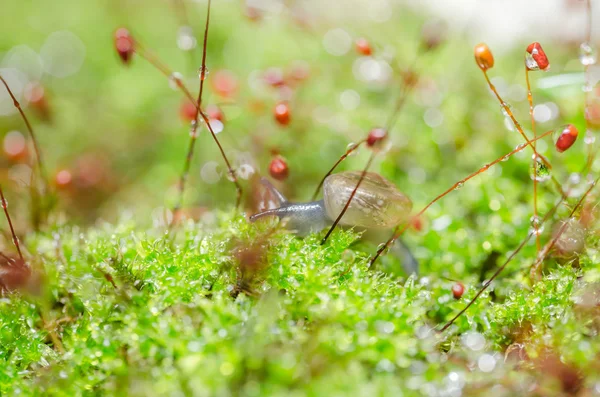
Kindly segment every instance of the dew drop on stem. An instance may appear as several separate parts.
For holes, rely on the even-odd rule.
[[[530,218],[531,226],[530,232],[534,234],[535,235],[539,235],[543,232],[544,228],[541,218],[535,215]]]
[[[200,67],[198,70],[198,75],[200,79],[201,80],[205,80],[206,78],[209,73],[209,69],[205,66],[206,67]]]
[[[594,65],[597,60],[597,53],[594,47],[589,43],[585,42],[580,45],[580,49],[579,60],[583,66],[587,66]]]
[[[170,75],[169,80],[169,85],[171,89],[176,90],[177,90],[182,83],[182,81],[183,77],[181,73],[177,72],[174,72]]]
[[[540,182],[545,182],[551,178],[551,171],[538,155],[533,155],[533,159],[532,164],[530,168],[530,176],[532,180],[534,179]]]
[[[347,145],[346,150],[349,151],[353,149],[354,149],[353,151],[348,154],[348,156],[353,156],[357,155],[360,149],[357,146],[356,148],[357,144],[352,142]]]

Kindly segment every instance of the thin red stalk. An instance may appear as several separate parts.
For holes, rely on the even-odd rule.
[[[179,78],[174,80],[177,86],[191,103],[193,103],[196,108],[197,113],[204,121],[213,139],[217,145],[220,153],[224,160],[228,169],[228,172],[237,190],[236,208],[238,208],[241,202],[242,190],[235,173],[210,123],[208,118],[205,113],[198,104],[198,100],[194,99],[191,93]],[[157,57],[156,57],[147,50],[137,41],[135,41],[136,47],[136,53],[151,64],[167,78],[172,78],[172,74],[171,70],[159,61]],[[201,69],[205,76],[206,68],[205,63]],[[202,58],[205,58],[204,53]]]
[[[414,85],[415,84],[410,83],[405,86],[404,92],[400,96],[391,114],[385,131],[391,131],[405,103],[407,97]],[[327,173],[321,180],[314,193],[311,199],[315,200],[326,178],[333,173],[334,170],[352,153],[359,148],[362,144],[366,142],[365,138],[352,146],[341,156]],[[413,70],[419,58],[420,53],[417,53],[417,55],[411,64],[409,71]]]
[[[592,22],[592,11],[591,0],[586,0],[586,12],[587,20],[585,41],[591,46]],[[590,106],[591,93],[586,90],[584,97],[584,115],[586,126],[586,130],[585,132],[586,136],[591,133],[588,114],[589,114]],[[595,158],[595,152],[593,149],[593,143],[591,143],[586,146],[588,146],[586,170],[590,168]],[[584,65],[584,72],[585,80],[584,84],[586,88],[591,90],[591,78],[590,65]]]
[[[2,189],[0,185],[0,193],[1,205],[3,209],[8,223],[10,228],[13,241],[14,244],[18,252],[19,256],[22,261],[24,261],[24,260],[20,247],[19,241],[16,235],[11,218],[8,211],[8,204],[4,196]]]
[[[328,238],[334,230],[349,207],[360,185],[364,179],[369,168],[371,164],[377,153],[377,152],[373,150],[364,168],[358,181],[349,198],[341,212],[336,219],[321,242],[321,245],[325,244]]]
[[[47,186],[46,173],[44,164],[42,159],[41,152],[33,129],[18,100],[16,98],[4,78],[0,74],[0,80],[4,85],[9,94],[13,101],[14,106],[16,107],[25,123],[32,141],[36,155],[37,164],[40,171],[40,175],[43,183],[44,188]]]
[[[196,107],[196,111],[191,131],[190,132],[190,141],[188,147],[188,151],[185,159],[184,168],[181,175],[178,187],[179,189],[179,195],[178,200],[173,209],[173,222],[175,222],[178,214],[183,202],[183,198],[185,189],[185,185],[193,157],[195,145],[197,137],[198,117],[201,107],[202,97],[205,77],[206,65],[207,44],[208,40],[208,32],[210,17],[210,10],[211,2],[209,1],[207,7],[207,13],[203,44],[203,50],[202,63],[200,71],[200,86],[198,96],[195,102]]]
[[[328,176],[332,174],[339,164],[345,160],[349,155],[359,148],[362,144],[366,142],[366,138],[349,147],[346,152],[342,155],[332,167],[321,180],[314,193],[311,199],[313,201],[316,199],[325,180]]]
[[[374,257],[371,259],[369,267],[372,268],[378,258],[397,238],[401,236],[412,223],[412,222],[419,217],[436,202],[451,192],[460,187],[465,183],[474,177],[488,170],[489,168],[505,159],[507,159],[513,155],[523,150],[526,146],[526,144],[521,144],[510,152],[485,165],[475,172],[456,182],[449,188],[430,202],[407,222],[403,227],[399,229],[397,227],[392,235],[383,246],[379,248]],[[541,139],[551,134],[554,131],[550,130],[537,137],[534,141]]]
[[[372,152],[366,165],[362,172],[358,182],[341,212],[336,219],[321,242],[321,245],[325,243],[330,235],[334,230],[350,205],[372,162],[379,151],[372,149]],[[392,129],[400,113],[413,86],[412,82],[405,85],[404,91],[400,96],[392,113],[385,129],[387,133]],[[315,198],[326,177],[330,175],[337,166],[340,163],[348,156],[348,150],[336,163],[320,183],[314,196]],[[417,56],[413,62],[410,70],[412,70],[418,59],[418,53]],[[361,144],[365,140],[359,142],[356,147]],[[352,151],[356,148],[351,148]]]
[[[516,255],[520,252],[530,239],[534,233],[530,232],[517,248],[497,270],[487,282],[483,286],[465,307],[441,328],[441,332],[445,331],[448,328],[463,314],[470,308],[479,297],[491,284],[506,267]],[[554,246],[564,231],[565,231],[568,224],[565,222],[561,227],[556,235],[544,248],[532,266],[532,269],[536,268],[543,261]],[[570,213],[569,218],[571,218],[577,209],[581,206],[585,199],[600,180],[600,177],[595,180],[577,203]],[[566,198],[561,196],[561,198],[542,220],[541,224],[547,221],[556,211]]]
[[[511,109],[498,93],[495,87],[489,78],[487,71],[483,70],[484,77],[489,87],[495,95],[505,112],[509,117],[517,130],[525,140],[527,144],[532,147],[535,156],[541,159],[545,164],[548,168],[552,168],[550,162],[538,153],[532,141],[528,138],[520,124],[516,119]]]
[[[534,218],[533,227],[535,228],[536,240],[536,244],[537,252],[539,253],[541,246],[541,235],[540,235],[537,223],[538,212],[537,199],[537,160],[534,156],[533,163],[533,170],[534,174],[533,181],[533,214]],[[529,110],[531,121],[532,130],[534,135],[534,140],[537,136],[536,127],[535,123],[534,112],[533,98],[531,90],[529,75],[529,69],[525,66],[525,76],[527,88],[527,96],[529,104]],[[534,153],[536,149],[536,144],[534,141],[533,146]]]

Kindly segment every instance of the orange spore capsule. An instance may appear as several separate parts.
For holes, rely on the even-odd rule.
[[[481,44],[476,45],[474,49],[474,54],[476,62],[482,71],[486,71],[494,66],[494,59],[492,54],[488,46],[483,43],[479,43]]]
[[[464,293],[465,292],[465,288],[463,284],[459,282],[456,282],[452,287],[452,291],[454,299],[460,299]]]
[[[281,156],[277,156],[273,158],[269,166],[269,172],[271,176],[275,179],[280,181],[284,180],[288,177],[289,173],[289,169],[286,161]]]
[[[280,124],[283,125],[288,125],[290,121],[290,110],[289,105],[285,102],[280,102],[275,106],[274,111],[275,120]]]
[[[135,50],[134,41],[130,34],[128,30],[124,28],[120,28],[116,30],[114,37],[114,41],[115,47],[119,56],[124,64],[128,64]]]
[[[578,130],[572,124],[568,124],[563,127],[561,132],[555,144],[556,150],[561,153],[569,149],[573,145],[576,140],[578,135]]]
[[[528,70],[534,71],[537,70],[547,71],[550,65],[547,57],[541,46],[538,42],[534,42],[529,45],[526,50],[525,59],[525,64]]]
[[[372,53],[372,49],[368,40],[364,38],[358,38],[355,43],[356,51],[360,54],[366,56],[370,56]]]

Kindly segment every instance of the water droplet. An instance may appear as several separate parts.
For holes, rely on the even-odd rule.
[[[237,175],[236,170],[230,170],[232,171],[228,171],[226,175],[227,179],[231,182],[234,182],[236,178]]]
[[[461,340],[462,338],[462,344],[466,347],[472,350],[477,351],[481,350],[485,347],[486,341],[484,336],[477,332],[471,331],[463,334]]]
[[[354,156],[358,154],[359,150],[360,149],[356,147],[357,145],[357,144],[352,142],[347,145],[346,150],[349,151],[353,149],[354,149],[352,152],[348,153],[348,156]]]
[[[198,73],[200,80],[205,80],[206,78],[209,73],[208,67],[205,66],[204,68],[202,67],[201,66],[198,70]]]
[[[551,178],[551,171],[543,160],[539,156],[535,156],[534,160],[530,168],[530,176],[532,180],[534,179],[540,182],[545,182]]]
[[[210,126],[212,130],[215,134],[218,134],[223,131],[224,127],[224,125],[220,120],[214,119],[210,119],[209,122]]]
[[[501,109],[504,116],[506,117],[510,117],[510,115],[512,112],[511,107],[512,109],[511,105],[505,102],[504,101],[501,105]]]
[[[590,145],[594,143],[596,139],[591,130],[587,130],[584,139],[584,143],[588,145]]]
[[[568,195],[570,197],[578,197],[583,194],[587,187],[586,181],[582,178],[581,174],[577,173],[573,173],[569,176],[567,184],[564,190]]]
[[[195,48],[197,44],[197,41],[193,34],[193,29],[189,26],[183,26],[178,29],[177,44],[178,48],[185,51],[189,51]]]
[[[455,190],[457,190],[463,187],[464,186],[464,182],[460,182],[456,185]]]
[[[523,150],[526,144],[527,143],[524,143],[520,144],[515,147],[515,151],[519,151]]]
[[[509,155],[505,155],[501,160],[503,162],[504,162],[508,161],[510,157]]]
[[[243,164],[239,166],[237,173],[240,177],[241,178],[246,180],[255,173],[255,169],[249,164]]]
[[[539,235],[543,232],[544,228],[543,224],[542,223],[542,219],[538,216],[535,216],[535,215],[530,218],[531,226],[530,232],[534,234],[535,235]]]
[[[183,77],[181,73],[177,72],[173,72],[169,78],[169,85],[171,89],[176,90],[177,90],[182,83],[182,81]]]
[[[594,65],[597,60],[597,54],[595,49],[589,43],[585,42],[580,45],[580,53],[579,58],[582,65],[585,66]]]
[[[389,246],[387,246],[387,248],[385,243],[380,243],[377,248],[377,252],[381,251],[381,255],[386,255],[389,249]]]
[[[488,354],[484,354],[479,357],[478,361],[478,365],[479,369],[483,372],[492,372],[494,369],[496,365],[496,360],[492,355]]]

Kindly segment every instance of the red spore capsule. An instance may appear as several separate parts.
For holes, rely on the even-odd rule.
[[[576,140],[578,135],[578,131],[574,125],[570,124],[566,124],[568,125],[563,126],[561,132],[556,141],[555,146],[557,151],[561,153],[569,149],[573,145]]]
[[[387,136],[387,131],[382,128],[373,128],[369,133],[366,142],[367,146],[373,149],[380,149],[382,144],[385,140]]]
[[[194,104],[187,100],[186,100],[181,104],[180,109],[180,116],[184,121],[189,122],[195,120],[196,114],[196,107]]]
[[[486,71],[494,66],[494,59],[490,49],[485,43],[481,43],[474,47],[474,54],[476,62],[482,71]]]
[[[56,185],[60,188],[64,188],[70,185],[72,181],[72,175],[70,171],[69,170],[63,169],[56,174],[55,179]]]
[[[452,287],[452,291],[454,299],[458,299],[457,300],[461,298],[465,291],[465,288],[463,284],[459,282],[456,282]]]
[[[275,106],[274,111],[275,120],[280,124],[283,125],[288,125],[290,121],[290,110],[289,105],[285,102],[280,102]]]
[[[525,57],[525,62],[527,69],[533,71],[538,70],[547,71],[549,67],[549,62],[547,57],[541,46],[538,42],[534,42],[527,47]]]
[[[277,157],[273,158],[269,166],[269,172],[272,177],[277,180],[282,181],[288,177],[289,173],[289,169],[286,161],[280,156],[275,156]]]
[[[368,40],[364,38],[358,38],[355,43],[356,51],[360,54],[366,56],[370,56],[372,53],[372,49]]]
[[[119,56],[124,64],[128,64],[135,50],[134,41],[130,34],[128,30],[124,28],[119,28],[115,33],[115,47]]]
[[[273,87],[279,87],[285,84],[284,74],[281,68],[273,67],[267,69],[264,73],[263,78],[265,82],[269,85]]]
[[[221,109],[216,105],[208,105],[206,108],[206,113],[209,119],[213,120],[217,120],[223,123],[224,121],[224,115]]]
[[[236,95],[239,88],[239,84],[238,80],[236,76],[233,72],[229,70],[224,69],[222,70],[218,70],[210,80],[213,88],[216,93],[222,97],[228,98],[232,98]]]

